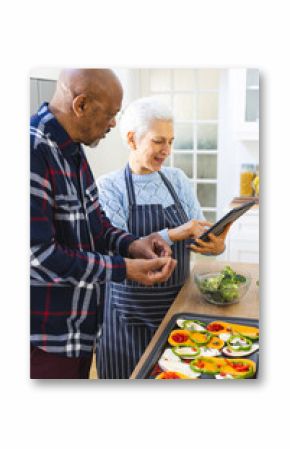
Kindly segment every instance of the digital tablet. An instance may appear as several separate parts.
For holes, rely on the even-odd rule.
[[[225,227],[228,223],[232,223],[236,220],[242,215],[249,210],[252,206],[256,204],[256,202],[255,201],[251,201],[242,205],[231,210],[212,226],[205,231],[199,238],[200,239],[206,242],[209,241],[208,234],[212,233],[217,236],[221,234],[224,231]],[[189,243],[191,243],[196,244],[195,240],[190,238]]]

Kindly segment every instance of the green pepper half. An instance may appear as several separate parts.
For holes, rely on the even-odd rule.
[[[240,335],[244,338],[248,338],[247,339],[253,342],[254,341],[260,340],[259,339],[259,335],[255,336],[250,336],[246,335],[248,336],[244,335],[241,331]]]
[[[177,347],[172,347],[172,350],[174,354],[181,358],[188,359],[193,358],[199,355],[200,353],[200,349],[197,347],[184,347],[175,346]],[[184,353],[180,353],[179,351],[184,349],[188,349],[195,350],[195,352]]]
[[[197,330],[194,326],[196,324],[197,324],[205,328],[206,327],[206,323],[204,323],[198,320],[185,320],[185,322],[183,324],[183,328],[190,331],[196,331],[201,333],[206,332],[206,329],[201,330]]]
[[[231,336],[227,342],[227,346],[233,351],[247,351],[251,350],[253,344],[251,340],[250,339],[239,334],[237,335],[238,334]],[[233,343],[233,340],[237,338],[242,339],[246,341],[247,345],[243,346],[236,343]],[[235,346],[240,346],[237,348],[233,347]]]

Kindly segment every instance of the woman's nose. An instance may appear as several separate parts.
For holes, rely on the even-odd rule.
[[[162,149],[163,153],[167,155],[169,155],[171,152],[171,144],[169,143],[165,143]]]

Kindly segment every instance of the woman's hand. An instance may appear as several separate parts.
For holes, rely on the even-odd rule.
[[[228,223],[223,231],[219,236],[215,236],[212,232],[208,234],[209,242],[204,242],[204,241],[197,238],[195,240],[198,245],[192,244],[188,246],[191,250],[197,253],[204,254],[209,254],[216,255],[220,254],[224,251],[225,247],[225,243],[224,242],[231,225],[231,223]]]
[[[131,258],[135,258],[150,259],[160,257],[170,257],[172,253],[170,246],[166,243],[158,233],[152,233],[152,234],[134,241],[129,245],[128,254]]]
[[[185,240],[190,238],[194,238],[195,239],[204,233],[208,227],[212,226],[212,223],[211,223],[207,221],[195,220],[191,220],[186,223],[175,228],[168,230],[168,235],[171,241],[175,242]]]

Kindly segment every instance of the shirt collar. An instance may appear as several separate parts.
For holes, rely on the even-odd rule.
[[[38,115],[42,116],[41,118],[44,124],[44,132],[49,135],[50,139],[56,142],[59,149],[67,156],[77,154],[80,150],[80,142],[74,142],[70,137],[63,127],[58,121],[51,111],[49,110],[47,102],[44,102],[38,111]]]

